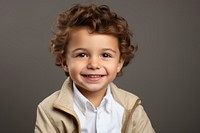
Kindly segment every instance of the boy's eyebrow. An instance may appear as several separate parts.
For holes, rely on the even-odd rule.
[[[73,50],[72,53],[80,50],[81,51],[89,51],[85,48],[77,48]],[[118,53],[116,51],[110,48],[103,48],[102,51],[112,51],[114,53]]]
[[[103,48],[102,51],[112,51],[114,53],[118,53],[116,51],[110,48]]]
[[[87,49],[83,48],[77,48],[75,49],[71,52],[75,52],[79,50],[83,51],[87,51]]]

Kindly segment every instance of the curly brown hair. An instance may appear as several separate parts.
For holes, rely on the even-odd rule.
[[[132,34],[129,29],[127,21],[122,17],[118,16],[116,13],[111,11],[109,7],[105,5],[101,5],[99,6],[95,4],[92,4],[88,6],[85,6],[78,4],[58,15],[57,22],[56,26],[57,30],[54,34],[51,40],[50,48],[50,52],[55,56],[57,66],[62,66],[62,59],[65,58],[66,52],[66,48],[68,44],[70,39],[70,35],[73,31],[75,29],[83,27],[88,27],[86,28],[90,29],[91,33],[105,34],[112,35],[118,38],[120,54],[120,57],[124,59],[124,62],[123,67],[127,66],[132,58],[134,57],[135,51],[137,51],[137,46],[135,46],[131,45],[131,40]],[[69,76],[69,75],[66,71],[66,75]]]

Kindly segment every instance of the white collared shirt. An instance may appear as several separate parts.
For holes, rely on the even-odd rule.
[[[74,109],[80,121],[81,127],[81,132],[84,133],[121,133],[122,124],[122,120],[124,111],[124,109],[120,104],[115,101],[111,93],[110,89],[110,85],[108,85],[108,88],[105,96],[101,102],[100,106],[96,108],[93,105],[87,98],[83,96],[77,88],[75,84],[73,82],[74,98]]]

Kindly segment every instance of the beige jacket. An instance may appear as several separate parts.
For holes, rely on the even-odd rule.
[[[80,122],[78,118],[78,117],[73,109],[73,99],[72,82],[70,78],[68,78],[64,83],[60,91],[55,92],[44,100],[38,105],[36,121],[35,128],[35,133],[81,133]],[[132,94],[121,89],[120,89],[112,83],[111,86],[111,91],[115,100],[124,107],[125,111],[124,112],[122,133],[154,133],[154,131],[151,124],[149,119],[142,106],[138,97],[133,94]]]

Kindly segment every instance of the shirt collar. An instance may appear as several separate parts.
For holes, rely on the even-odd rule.
[[[84,113],[86,113],[88,109],[88,105],[92,106],[94,108],[90,101],[83,95],[81,93],[78,89],[74,83],[73,82],[74,98],[75,103],[84,115],[86,114]],[[109,84],[106,92],[106,94],[101,102],[100,106],[97,108],[105,108],[105,109],[109,114],[112,110],[111,105],[111,100],[112,96],[110,86]]]

